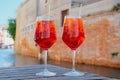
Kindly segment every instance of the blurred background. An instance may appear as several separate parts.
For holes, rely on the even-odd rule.
[[[62,30],[63,26],[64,18],[66,15],[81,16],[84,24],[85,37],[85,41],[83,43],[77,50],[76,63],[78,63],[76,67],[78,70],[87,72],[96,73],[104,76],[111,77],[120,78],[120,0],[67,0],[63,1],[59,0],[23,0],[15,1],[17,0],[12,0],[8,2],[8,0],[1,0],[0,3],[0,11],[1,9],[0,16],[0,54],[1,58],[0,59],[0,67],[5,67],[24,66],[41,64],[43,63],[42,58],[43,54],[41,53],[43,52],[41,48],[38,47],[34,41],[35,23],[36,17],[39,16],[45,16],[50,14],[54,19],[57,33],[57,40],[55,44],[49,49],[48,60],[49,64],[69,68],[71,68],[71,57],[72,59],[71,51],[63,42],[61,39]],[[50,8],[50,13],[49,10],[49,6]]]

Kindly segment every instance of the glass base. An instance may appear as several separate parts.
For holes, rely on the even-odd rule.
[[[72,71],[65,73],[62,75],[69,76],[82,76],[86,73],[75,71],[77,70],[72,70]]]
[[[38,76],[55,76],[57,74],[52,72],[51,72],[46,69],[42,72],[38,73],[35,74]]]

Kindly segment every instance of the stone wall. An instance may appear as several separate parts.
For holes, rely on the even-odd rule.
[[[114,13],[101,16],[101,15],[94,17],[89,17],[85,19],[84,20],[84,24],[85,38],[86,36],[85,40],[81,46],[77,49],[76,60],[77,63],[91,64],[95,65],[99,65],[113,67],[120,68],[120,33],[120,18],[119,20],[120,15],[119,12],[114,14]],[[61,61],[67,61],[71,62],[72,52],[64,43],[61,38],[61,36],[58,36],[58,38],[56,42],[49,50],[49,54],[48,54],[50,59]],[[27,34],[28,35],[24,37],[17,46],[17,51],[24,54],[25,55],[35,56],[37,57],[39,52],[39,48],[35,46],[33,45],[35,45],[34,41],[29,41],[29,39],[33,33],[32,31],[31,33]],[[57,31],[61,32],[59,33],[62,34],[61,31],[62,33],[61,29]],[[43,54],[41,53],[40,53],[41,55]]]
[[[120,15],[119,13],[110,15],[95,17],[93,20],[92,17],[83,21],[86,23],[84,23],[85,37],[86,37],[85,40],[81,46],[77,49],[76,62],[79,63],[89,64],[98,65],[113,67],[115,67],[120,68],[120,36]],[[71,62],[72,52],[63,42],[60,37],[59,37],[57,41],[51,48],[49,51],[49,55],[50,59],[52,59],[60,61],[67,61]]]
[[[83,43],[77,50],[76,62],[79,63],[89,64],[106,66],[120,68],[120,26],[120,11],[116,12],[107,12],[103,13],[93,16],[83,18],[84,23],[85,37],[86,37],[84,42]],[[26,55],[37,57],[38,57],[39,52],[42,55],[38,46],[35,46],[34,37],[35,26],[35,22],[36,16],[41,15],[47,15],[48,13],[46,9],[48,9],[47,7],[49,2],[46,4],[42,12],[41,8],[42,6],[43,5],[35,6],[39,3],[35,2],[39,0],[28,0],[28,1],[19,7],[18,11],[17,24],[16,35],[15,46],[15,50],[19,53]],[[51,8],[51,15],[54,16],[57,33],[57,37],[58,37],[56,42],[49,50],[49,58],[52,59],[60,61],[67,61],[71,62],[71,58],[72,56],[71,52],[72,52],[63,42],[61,38],[62,31],[61,22],[61,11],[63,10],[70,9],[71,7],[69,1],[69,0],[65,2],[63,0],[63,5],[61,6],[60,0],[59,0],[57,4],[57,1],[55,6],[54,4]],[[45,0],[40,0],[44,3]],[[52,8],[53,6],[58,7],[56,8]],[[53,2],[50,3],[53,4]],[[39,9],[39,11],[36,10]],[[55,1],[57,0],[52,0]]]
[[[16,35],[15,44],[15,48],[16,52],[26,55],[33,56],[37,57],[38,56],[39,48],[35,46],[34,37],[35,25],[34,21],[36,20],[37,12],[37,7],[36,9],[37,5],[36,7],[37,2],[36,1],[38,0],[30,0],[28,1],[27,1],[20,6],[18,10],[17,21]]]

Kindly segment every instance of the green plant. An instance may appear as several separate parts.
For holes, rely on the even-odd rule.
[[[120,3],[118,3],[117,6],[120,7]]]
[[[113,11],[118,11],[119,9],[116,5],[113,9]]]
[[[118,56],[119,52],[113,52],[112,54],[111,52],[112,57]]]
[[[120,8],[120,4],[117,4],[117,5],[113,7],[113,11],[118,11]]]
[[[9,20],[8,29],[7,30],[10,35],[11,36],[13,40],[15,40],[16,28],[16,19],[9,19],[8,22]]]

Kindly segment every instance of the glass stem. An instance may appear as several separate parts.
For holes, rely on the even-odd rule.
[[[72,58],[73,66],[72,70],[75,70],[75,61],[76,51],[74,49],[72,53]]]
[[[44,53],[44,61],[45,69],[43,70],[47,70],[47,50],[45,50]]]

